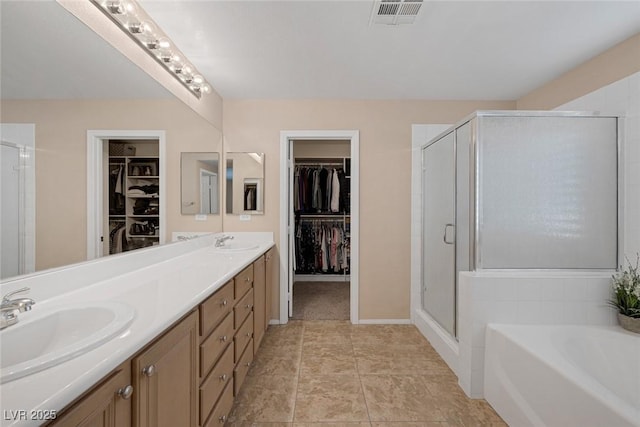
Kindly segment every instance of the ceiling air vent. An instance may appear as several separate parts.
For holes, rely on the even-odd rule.
[[[375,24],[385,24],[389,25],[408,24],[413,23],[421,8],[423,0],[376,0],[371,14],[370,25]]]

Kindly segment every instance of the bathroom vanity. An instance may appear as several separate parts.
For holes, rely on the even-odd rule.
[[[29,296],[37,302],[31,313],[20,313],[20,323],[26,326],[44,313],[83,302],[88,307],[109,303],[131,306],[136,315],[116,336],[66,361],[7,382],[4,378],[9,369],[3,365],[2,404],[2,425],[39,425],[70,426],[83,425],[126,426],[208,426],[224,424],[269,324],[272,278],[275,259],[272,233],[234,233],[235,239],[218,248],[214,245],[215,235],[139,251],[134,257],[146,256],[150,261],[141,268],[142,259],[130,259],[132,254],[106,258],[92,263],[97,279],[109,269],[128,269],[121,264],[131,264],[128,272],[93,284],[75,287],[70,284],[52,283],[53,288],[74,288],[54,296],[37,274],[29,284],[27,278],[2,284],[3,294],[19,286],[32,286]],[[51,280],[69,280],[72,268],[87,268],[87,263],[48,274]]]

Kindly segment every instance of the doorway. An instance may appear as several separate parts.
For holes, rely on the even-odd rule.
[[[218,199],[217,195],[218,185],[218,174],[204,169],[200,169],[200,208],[200,214],[209,214],[218,212]]]
[[[346,319],[358,324],[358,308],[359,162],[359,131],[282,131],[281,136],[281,216],[280,239],[281,244],[280,311],[280,323],[286,323],[290,318],[310,320],[323,319]]]
[[[2,197],[0,202],[1,214],[0,234],[1,240],[0,257],[2,261],[0,268],[0,280],[28,273],[35,272],[35,124],[0,124],[1,153],[0,157],[1,187],[0,193]]]
[[[106,130],[102,131],[87,131],[87,260],[113,254],[114,242],[126,241],[129,243],[115,246],[120,251],[145,247],[165,243],[166,226],[165,131]],[[120,196],[119,209],[112,210],[112,195]],[[122,226],[118,229],[113,229],[111,225],[118,224]]]

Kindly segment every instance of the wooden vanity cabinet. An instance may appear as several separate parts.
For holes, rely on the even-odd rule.
[[[277,261],[277,255],[276,248],[274,247],[269,249],[264,256],[265,260],[265,290],[266,288],[265,297],[265,322],[264,326],[265,332],[269,325],[271,318],[272,301],[273,289],[273,277],[275,265]]]
[[[58,427],[90,426],[95,427],[128,427],[132,425],[132,400],[133,388],[131,384],[131,365],[127,360],[113,372],[102,382],[84,395],[81,399],[62,412],[60,417],[48,425]]]
[[[117,427],[197,427],[221,426],[226,422],[234,401],[245,379],[270,319],[271,281],[275,253],[273,248],[244,269],[191,312],[114,371],[104,380],[63,411],[57,420],[48,425],[65,427],[86,426]]]
[[[253,263],[254,271],[254,280],[253,284],[254,288],[254,303],[255,301],[254,307],[253,348],[254,355],[256,354],[265,332],[266,310],[266,260],[265,256],[261,256]]]
[[[218,425],[225,422],[233,402],[233,372],[235,367],[234,352],[234,343],[235,327],[234,323],[235,289],[235,279],[228,282],[200,305],[200,349],[201,361],[199,389],[199,413],[200,425]]]
[[[198,313],[196,309],[133,359],[132,364],[134,393],[134,427],[196,427],[198,423],[197,414],[198,388]]]

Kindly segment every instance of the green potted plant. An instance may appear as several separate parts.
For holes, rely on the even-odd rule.
[[[640,333],[640,274],[639,270],[640,258],[638,254],[635,267],[633,267],[627,258],[628,269],[621,269],[621,271],[612,277],[613,297],[609,302],[617,311],[618,321],[623,328],[636,333]]]

